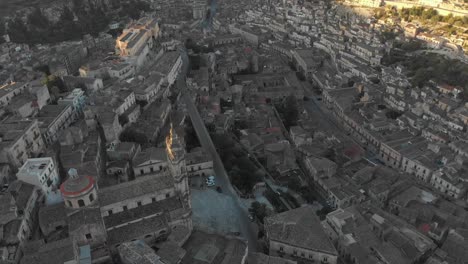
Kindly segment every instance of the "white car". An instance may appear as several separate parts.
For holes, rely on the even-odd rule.
[[[209,176],[206,180],[206,185],[210,187],[213,186],[215,186],[215,180],[214,176]]]

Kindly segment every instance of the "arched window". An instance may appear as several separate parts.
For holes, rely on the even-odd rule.
[[[79,207],[84,207],[85,205],[84,201],[81,199],[79,199],[78,202]]]
[[[94,200],[94,196],[92,192],[89,196],[90,203],[91,202]]]
[[[72,207],[72,205],[71,201],[67,200],[67,205],[70,207]]]

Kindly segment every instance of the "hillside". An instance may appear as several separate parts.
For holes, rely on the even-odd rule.
[[[54,2],[59,2],[56,0],[1,0],[0,3],[0,17],[5,18],[12,16],[15,12],[28,8],[28,9],[32,7],[39,6],[39,7],[50,6],[54,5]]]

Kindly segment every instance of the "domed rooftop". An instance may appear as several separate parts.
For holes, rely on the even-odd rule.
[[[75,170],[71,169],[69,172],[70,178],[65,181],[61,186],[60,189],[63,195],[68,196],[75,196],[86,193],[87,192],[94,187],[94,179],[90,176],[78,176],[78,175]]]

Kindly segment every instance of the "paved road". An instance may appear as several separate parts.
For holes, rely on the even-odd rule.
[[[181,100],[183,100],[185,104],[200,143],[205,150],[210,154],[213,159],[214,169],[216,176],[216,184],[221,187],[224,193],[232,197],[235,202],[235,213],[239,218],[237,222],[239,225],[237,230],[233,230],[241,233],[241,236],[247,240],[249,249],[252,252],[256,251],[257,233],[255,226],[250,221],[247,210],[234,190],[230,182],[222,162],[218,154],[209,134],[188,90],[187,92],[185,77],[188,71],[188,59],[185,51],[182,49],[182,54],[184,63],[177,82],[178,87],[182,94]]]

